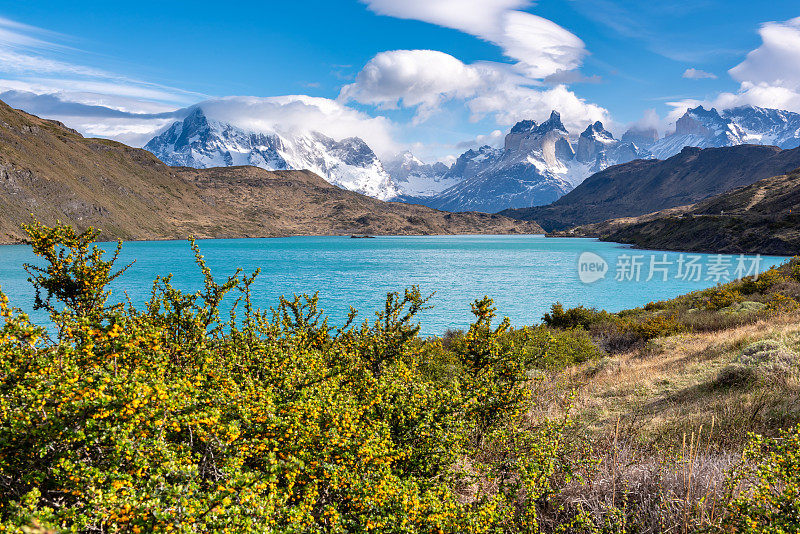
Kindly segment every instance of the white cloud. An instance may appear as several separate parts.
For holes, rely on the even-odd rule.
[[[725,109],[746,105],[800,112],[800,17],[781,22],[767,22],[758,29],[763,43],[756,49],[748,53],[743,61],[728,71],[732,78],[740,83],[737,92],[723,92],[708,100],[689,99],[667,103],[673,108],[666,120],[674,121],[684,113],[686,109],[700,105]]]
[[[627,129],[635,131],[645,131],[651,129],[655,129],[659,132],[663,132],[666,126],[665,121],[661,119],[657,112],[654,108],[649,108],[644,111],[642,117],[638,120],[628,125]]]
[[[561,70],[544,78],[543,82],[550,85],[573,84],[581,83],[592,84],[597,84],[602,83],[603,80],[601,76],[597,75],[587,76],[576,70],[568,71]]]
[[[476,120],[486,115],[493,115],[498,124],[511,125],[522,119],[533,119],[541,122],[548,118],[552,110],[558,111],[565,126],[572,133],[580,132],[590,123],[600,120],[608,126],[610,122],[608,111],[595,104],[589,103],[562,85],[545,90],[538,90],[533,88],[515,85],[504,85],[485,92],[466,103]]]
[[[800,90],[796,88],[785,87],[764,82],[756,83],[747,81],[741,83],[739,90],[735,93],[725,92],[718,95],[711,105],[726,109],[746,105],[780,109],[796,112],[800,112]]]
[[[800,17],[783,22],[771,22],[763,24],[759,31],[762,41],[761,46],[747,54],[746,59],[740,64],[732,68],[729,72],[734,79],[741,82],[763,83],[775,86],[797,89],[800,85]]]
[[[688,79],[717,79],[717,76],[714,74],[700,69],[692,68],[688,68],[683,73],[682,77]]]
[[[528,0],[406,0],[402,1],[392,0],[362,0],[373,12],[398,18],[418,20],[458,30],[481,37],[495,36],[502,31],[502,15],[511,10],[527,7],[532,3]]]
[[[209,118],[227,122],[244,129],[259,131],[317,131],[338,140],[347,137],[360,137],[381,157],[396,154],[402,148],[393,138],[395,127],[391,121],[384,117],[373,117],[343,105],[337,101],[325,98],[302,95],[288,95],[262,98],[258,97],[235,96],[206,100],[198,104]]]
[[[470,98],[503,76],[499,69],[486,64],[467,65],[449,54],[432,50],[398,50],[379,53],[367,63],[357,76],[355,82],[343,87],[340,94],[340,102],[352,101],[379,106],[385,109],[391,109],[399,106],[419,109],[415,121],[419,122],[430,117],[433,112],[448,100]]]
[[[355,82],[341,89],[340,101],[345,102],[352,100],[385,108],[399,106],[417,109],[416,121],[420,122],[428,118],[446,102],[452,100],[463,100],[475,121],[490,115],[500,124],[510,125],[521,119],[546,120],[552,110],[558,110],[567,128],[583,130],[590,122],[609,119],[607,111],[578,97],[563,85],[545,89],[531,86],[531,81],[521,76],[504,63],[481,62],[468,65],[445,53],[427,50],[401,50],[380,53],[367,64],[357,77]]]
[[[522,73],[533,78],[543,78],[561,71],[574,69],[580,66],[586,51],[583,41],[567,30],[547,19],[518,10],[532,4],[527,0],[403,0],[362,0],[375,13],[401,18],[418,20],[462,31],[498,45],[506,56],[518,62],[516,66]]]
[[[480,134],[471,139],[458,143],[454,146],[459,149],[467,149],[479,147],[487,145],[497,147],[502,146],[506,133],[500,130],[494,130],[486,135]]]
[[[674,123],[691,108],[695,108],[699,106],[703,106],[707,108],[713,107],[713,103],[707,100],[689,99],[684,99],[684,100],[668,102],[666,104],[672,108],[667,114],[664,120],[665,124],[672,128],[674,131]]]
[[[114,96],[53,91],[45,88],[11,80],[0,80],[0,98],[11,106],[45,118],[58,120],[86,136],[112,138],[133,146],[140,146],[147,142],[155,132],[176,120],[178,116],[173,108],[166,108],[161,105]],[[45,89],[41,92],[35,92],[31,89]],[[128,111],[119,108],[127,108],[136,111]],[[115,106],[104,105],[104,101]]]
[[[80,57],[82,52],[53,41],[64,40],[68,37],[0,17],[0,75],[6,78],[0,81],[0,89],[30,91],[40,94],[58,94],[64,101],[79,94],[84,96],[75,100],[81,102],[92,97],[105,100],[103,104],[114,107],[113,101],[123,102],[127,98],[127,106],[136,106],[131,99],[171,105],[172,109],[207,96],[175,88],[146,82],[78,63],[52,57],[56,52],[60,58],[67,54]]]
[[[579,67],[586,52],[584,42],[573,34],[551,21],[535,15],[518,11],[509,11],[504,14],[504,34],[497,42],[504,50],[506,55],[518,61],[521,72],[533,78],[544,78],[559,72],[572,70]]]
[[[730,75],[741,83],[738,92],[725,92],[717,96],[712,105],[722,108],[729,108],[744,105],[752,105],[800,112],[800,17],[783,22],[767,22],[758,29],[763,42],[758,48],[748,53],[743,62],[729,70]]]

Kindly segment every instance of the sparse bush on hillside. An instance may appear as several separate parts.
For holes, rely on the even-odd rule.
[[[551,306],[551,311],[543,316],[543,323],[550,327],[566,329],[580,327],[588,329],[594,325],[611,319],[611,315],[607,312],[581,306],[570,308],[565,310],[561,303],[557,302]]]
[[[791,376],[797,373],[800,368],[800,355],[789,349],[781,343],[775,340],[763,340],[752,343],[744,348],[736,360],[722,370],[716,380],[716,384],[720,386],[735,386],[739,387],[753,384],[759,380],[775,380],[784,381]]]

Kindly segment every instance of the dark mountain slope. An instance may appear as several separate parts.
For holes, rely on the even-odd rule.
[[[503,211],[499,214],[524,220],[535,220],[549,231],[566,229],[578,225],[599,222],[613,218],[637,216],[673,207],[691,204],[771,176],[779,175],[800,167],[800,148],[785,150],[776,147],[756,145],[740,145],[731,147],[699,149],[687,147],[678,154],[666,160],[638,160],[608,168],[591,176],[572,191],[551,205]]]
[[[784,255],[800,255],[800,169],[787,174],[765,179],[745,187],[707,199],[699,203],[634,218],[612,220],[576,228],[569,234],[600,237],[601,239],[633,244],[645,248],[723,253],[754,253]]]

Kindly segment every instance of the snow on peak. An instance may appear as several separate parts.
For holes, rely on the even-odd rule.
[[[368,145],[359,137],[349,137],[338,141],[313,130],[301,131],[294,128],[289,131],[281,131],[277,128],[272,129],[246,130],[221,121],[208,118],[201,106],[195,106],[183,120],[173,123],[169,128],[149,141],[144,147],[168,164],[204,168],[220,166],[251,165],[270,170],[306,169],[316,173],[334,185],[384,200],[396,197],[400,193],[381,163]]]
[[[732,146],[747,143],[774,145],[783,148],[794,148],[800,145],[800,114],[782,110],[744,106],[718,111],[714,108],[707,110],[701,106],[688,110],[676,123],[676,131],[653,144],[650,149],[658,158],[665,159],[681,151],[682,147],[689,146],[702,148]]]

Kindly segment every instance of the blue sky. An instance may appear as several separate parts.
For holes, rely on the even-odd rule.
[[[752,104],[800,111],[800,19],[797,0],[765,2],[701,0],[652,2],[609,0],[399,0],[206,3],[41,1],[7,3],[0,10],[0,97],[35,114],[55,117],[90,135],[103,135],[138,145],[175,118],[173,111],[198,102],[233,95],[269,98],[284,95],[307,95],[326,100],[267,101],[268,106],[242,108],[237,100],[228,100],[219,113],[243,120],[247,114],[265,113],[265,125],[283,121],[312,128],[316,120],[333,135],[361,134],[382,155],[408,148],[428,159],[456,155],[469,145],[498,142],[512,123],[525,117],[542,121],[556,106],[575,135],[592,120],[601,119],[619,134],[632,123],[657,126],[663,134],[686,107],[700,103],[722,107]]]

